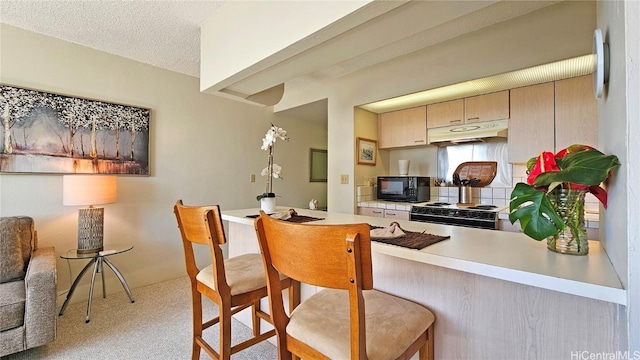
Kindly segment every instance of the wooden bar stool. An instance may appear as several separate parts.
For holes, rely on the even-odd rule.
[[[247,254],[224,260],[220,245],[227,243],[218,206],[184,206],[180,199],[173,207],[182,238],[187,272],[190,278],[192,293],[193,319],[192,359],[200,359],[200,349],[204,349],[213,359],[229,359],[232,354],[265,340],[275,334],[275,330],[260,334],[260,318],[272,323],[270,315],[260,310],[260,299],[267,297],[266,279],[261,254]],[[252,307],[252,321],[254,337],[231,347],[231,316],[247,307]],[[281,275],[276,281],[282,289],[289,289],[290,311],[300,302],[299,283]],[[193,247],[193,243],[208,245],[211,254],[212,264],[200,270],[196,265]],[[202,338],[203,330],[217,323],[220,323],[219,354]],[[203,323],[202,318],[202,294],[218,304],[219,316]]]
[[[279,359],[291,359],[292,355],[307,359],[410,359],[417,351],[421,360],[434,359],[434,315],[426,308],[413,302],[373,289],[370,232],[368,224],[343,225],[315,225],[290,223],[273,219],[261,212],[261,216],[254,221],[265,264],[267,275],[271,312],[277,336]],[[279,273],[285,274],[294,280],[326,288],[302,302],[288,317],[284,310]]]

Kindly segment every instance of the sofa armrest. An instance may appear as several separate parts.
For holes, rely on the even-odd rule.
[[[25,336],[26,348],[30,348],[42,345],[55,339],[56,333],[56,302],[57,298],[56,293],[57,287],[56,264],[55,252],[53,247],[47,247],[38,249],[32,252],[31,257],[25,278],[26,295],[24,324],[25,328]]]

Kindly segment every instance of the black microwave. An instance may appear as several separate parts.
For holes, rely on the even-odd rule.
[[[382,176],[377,178],[377,199],[389,201],[416,202],[425,202],[430,200],[430,177],[406,176]]]

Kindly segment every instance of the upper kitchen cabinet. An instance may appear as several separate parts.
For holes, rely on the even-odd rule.
[[[479,122],[498,120],[509,119],[510,115],[509,106],[509,90],[477,96],[427,105],[427,127],[432,128],[465,124]]]
[[[556,143],[555,150],[558,151],[571,145],[576,144],[584,144],[597,147],[598,143],[598,131],[597,100],[593,95],[592,75],[578,77],[562,80],[555,82],[555,121]]]
[[[427,113],[426,117],[427,119],[427,127],[431,128],[464,124],[464,100],[461,99],[427,105],[426,109]]]
[[[378,115],[378,147],[381,149],[402,147],[423,145],[427,145],[427,122],[426,105],[412,108],[385,113]]]
[[[488,121],[509,119],[510,115],[509,106],[509,90],[466,98],[464,99],[465,123],[483,122]]]
[[[531,158],[536,156],[543,151],[552,151],[554,147],[554,82],[513,89],[510,90],[510,114],[508,139],[509,163],[525,163]]]

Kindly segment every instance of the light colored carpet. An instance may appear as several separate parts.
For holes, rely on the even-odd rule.
[[[110,359],[190,359],[192,328],[190,286],[187,276],[131,290],[136,302],[131,304],[125,292],[110,295],[105,299],[98,297],[92,301],[91,321],[85,324],[86,302],[72,304],[67,307],[63,316],[58,316],[57,329],[57,339],[49,344],[4,357],[3,360],[34,359]],[[248,359],[255,360],[277,359],[276,347],[266,341],[233,355],[232,359]],[[251,337],[251,329],[234,319],[232,325],[232,345]],[[204,331],[204,338],[217,350],[218,346],[218,327],[214,326]],[[217,306],[207,299],[203,298],[204,313],[207,320],[217,314]],[[210,359],[203,350],[200,359]]]

